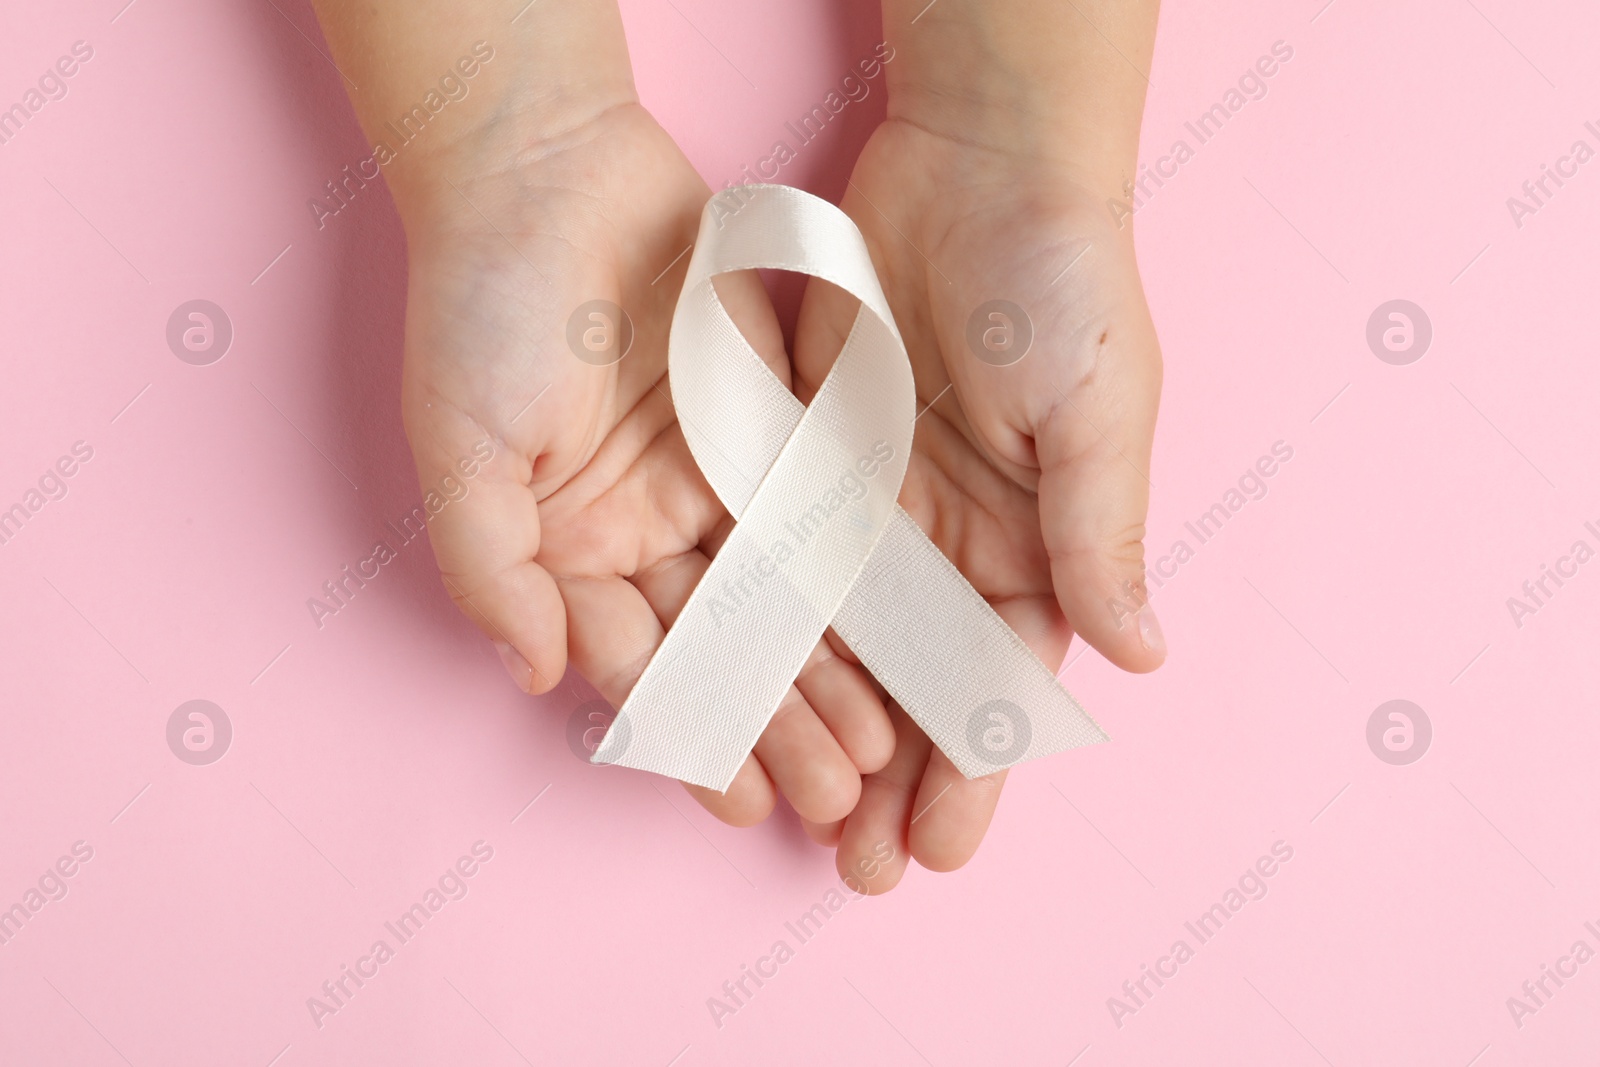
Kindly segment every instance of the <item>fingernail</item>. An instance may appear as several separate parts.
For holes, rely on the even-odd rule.
[[[517,650],[505,641],[495,641],[494,644],[507,671],[519,689],[526,693],[530,691],[533,673],[531,665]]]
[[[1166,645],[1161,626],[1152,608],[1148,604],[1139,611],[1138,620],[1140,637],[1145,647],[1155,653],[1164,655],[1166,651]]]

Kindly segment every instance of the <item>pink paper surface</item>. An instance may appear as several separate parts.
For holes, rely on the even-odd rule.
[[[1167,364],[1148,540],[1171,659],[1156,675],[1130,678],[1075,647],[1064,679],[1115,740],[1018,768],[977,860],[952,876],[914,870],[890,897],[849,903],[803,942],[789,927],[837,886],[830,853],[810,844],[787,808],[754,831],[720,826],[670,781],[580,763],[565,736],[586,685],[526,699],[442,591],[427,544],[416,540],[320,629],[305,605],[420,499],[397,413],[404,243],[388,194],[375,186],[319,231],[305,204],[365,146],[305,4],[100,0],[12,6],[0,37],[0,106],[10,106],[80,40],[94,53],[0,151],[0,287],[7,365],[0,405],[0,510],[59,487],[0,548],[0,676],[4,676],[0,908],[23,905],[0,948],[0,1064],[1080,1064],[1580,1064],[1600,1057],[1600,961],[1570,956],[1577,941],[1600,952],[1595,627],[1600,562],[1563,563],[1578,540],[1600,550],[1594,321],[1600,161],[1586,161],[1531,213],[1506,204],[1581,142],[1600,150],[1600,16],[1587,4],[1170,3],[1163,12],[1141,155],[1153,167],[1182,139],[1194,152],[1138,209],[1139,253]],[[871,5],[633,0],[624,5],[642,95],[715,187],[737,179],[879,39]],[[834,198],[882,106],[881,86],[786,167],[781,179]],[[174,308],[196,298],[222,306],[234,329],[227,355],[205,367],[176,360],[165,335]],[[233,734],[220,761],[191,766],[168,746],[168,719],[193,699],[221,707]],[[1412,301],[1432,324],[1424,357],[1396,366],[1367,345],[1368,318],[1388,300]],[[1424,757],[1394,765],[1368,744],[1368,721],[1389,700],[1413,701],[1432,726]],[[1294,54],[1205,144],[1187,129],[1279,41]],[[794,954],[733,1014],[716,1020],[707,1003],[784,940]],[[1293,455],[1237,510],[1227,494],[1274,445]],[[387,929],[442,880],[450,898],[404,941]],[[307,1008],[349,965],[370,973],[333,1015]],[[1549,566],[1569,571],[1534,604],[1522,590]],[[1220,502],[1229,517],[1202,542],[1188,526]],[[1204,941],[1187,927],[1219,903],[1229,918]]]

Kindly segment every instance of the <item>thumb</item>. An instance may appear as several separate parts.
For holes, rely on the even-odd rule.
[[[1094,370],[1076,387],[1056,395],[1034,432],[1041,472],[1038,495],[1043,540],[1050,560],[1054,592],[1066,618],[1080,636],[1120,669],[1137,672],[1153,671],[1165,660],[1166,644],[1145,583],[1144,540],[1150,488],[1148,476],[1161,381],[1161,360],[1152,325],[1116,336],[1103,336]]]
[[[408,426],[424,498],[421,507],[445,588],[458,607],[494,644],[509,674],[522,691],[538,694],[553,689],[566,667],[566,620],[564,604],[553,577],[533,560],[538,553],[541,532],[536,498],[527,483],[532,466],[505,443],[476,426],[437,423]]]

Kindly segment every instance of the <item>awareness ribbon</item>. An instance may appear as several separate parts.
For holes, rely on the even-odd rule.
[[[731,191],[742,205],[731,213],[714,199],[706,208],[669,335],[669,375],[679,423],[697,464],[736,524],[627,698],[592,761],[644,769],[724,792],[828,626],[968,779],[1062,750],[1108,740],[1097,724],[896,503],[911,449],[916,396],[910,361],[859,230],[841,209],[792,187],[752,184]],[[857,297],[861,307],[838,358],[809,407],[802,404],[763,362],[729,317],[711,282],[718,274],[753,268],[785,269],[825,279]]]

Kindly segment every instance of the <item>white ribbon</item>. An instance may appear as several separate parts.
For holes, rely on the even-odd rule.
[[[1104,733],[896,502],[911,450],[916,393],[909,359],[860,232],[841,209],[789,186],[755,185],[730,191],[742,205],[731,214],[715,200],[707,205],[671,329],[668,368],[679,421],[696,462],[737,523],[628,697],[592,761],[640,768],[725,792],[817,642],[830,625],[916,723],[968,779],[1061,750],[1108,740]],[[770,371],[733,323],[711,284],[717,274],[752,268],[786,269],[825,279],[859,298],[861,306],[842,352],[808,408]]]

